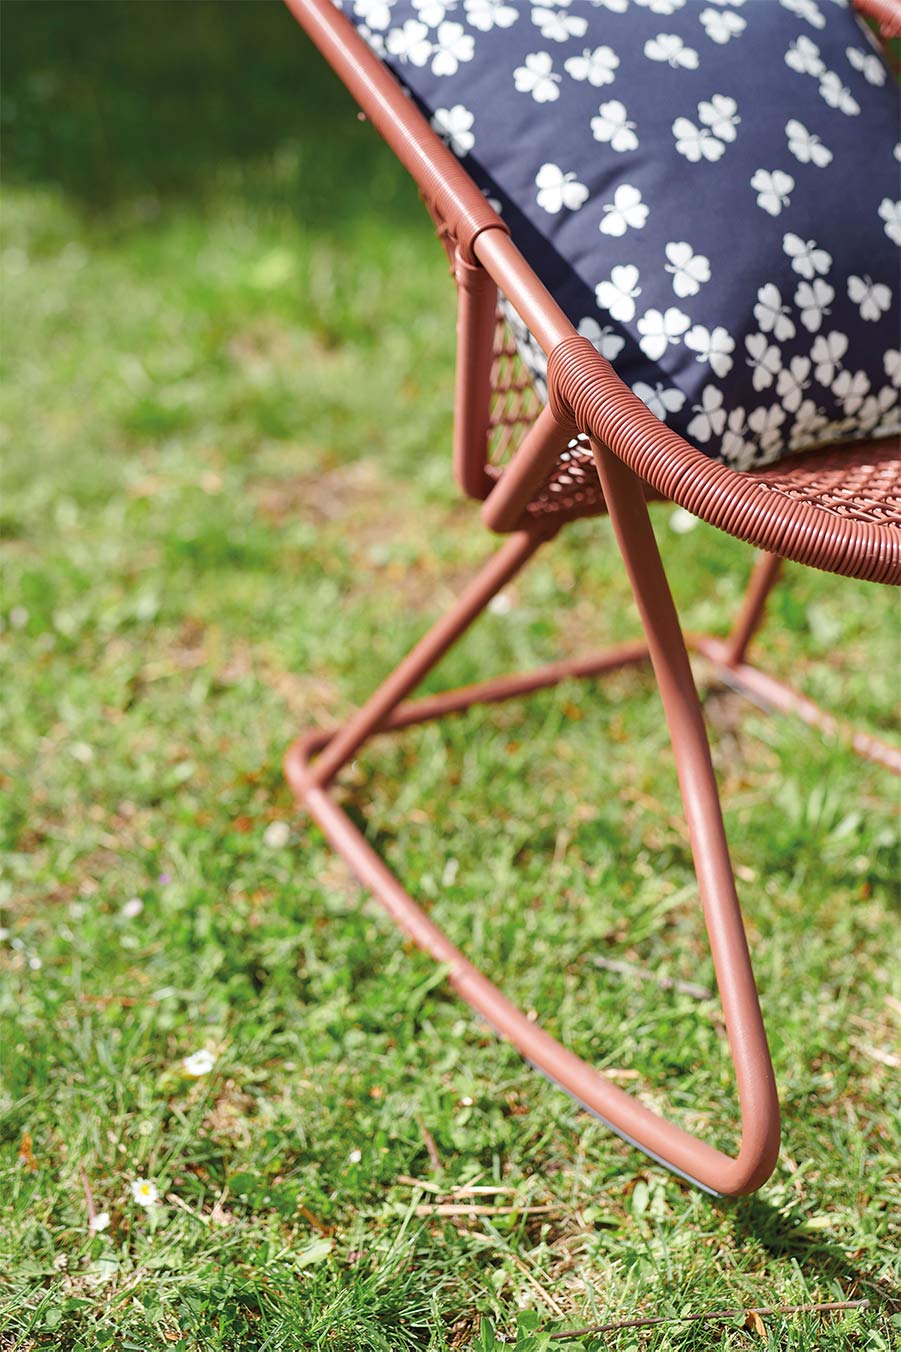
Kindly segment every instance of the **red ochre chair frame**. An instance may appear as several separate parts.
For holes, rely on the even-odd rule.
[[[879,582],[901,582],[901,453],[897,444],[876,443],[798,455],[756,474],[739,473],[709,459],[657,420],[570,322],[519,253],[504,222],[387,70],[330,0],[287,0],[288,6],[415,180],[448,251],[459,293],[453,468],[464,493],[483,502],[483,522],[508,540],[353,718],[339,728],[311,732],[292,744],[284,761],[291,789],[365,887],[371,890],[404,933],[446,968],[450,984],[479,1015],[538,1069],[627,1141],[712,1194],[741,1195],[759,1188],[775,1167],[781,1140],[776,1087],[731,866],[702,712],[687,649],[700,651],[727,681],[757,699],[834,733],[835,720],[793,690],[747,664],[746,652],[783,558]],[[735,1075],[741,1116],[740,1146],[733,1158],[648,1108],[567,1049],[512,1004],[452,943],[405,890],[331,794],[332,781],[368,738],[481,704],[520,695],[575,677],[589,677],[651,661],[664,706]],[[412,701],[406,698],[506,584],[566,521],[609,512],[643,626],[645,641]],[[647,498],[664,498],[764,551],[732,633],[726,640],[683,636],[649,519]],[[503,325],[496,320],[499,289],[548,356],[549,404],[541,410]],[[860,733],[851,735],[856,751],[901,771],[901,752]],[[885,27],[900,16],[895,0],[865,0]]]

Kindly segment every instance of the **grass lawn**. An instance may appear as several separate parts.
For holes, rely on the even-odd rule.
[[[669,1321],[558,1345],[617,1349],[890,1349],[898,1331],[898,1000],[891,778],[814,733],[741,702],[699,671],[785,1115],[784,1149],[775,1177],[754,1200],[717,1204],[648,1163],[492,1039],[360,889],[291,802],[279,763],[296,730],[344,716],[442,609],[492,546],[450,481],[453,288],[414,191],[278,3],[7,3],[4,7],[3,413],[2,824],[5,870],[0,893],[0,1348],[151,1349],[488,1349],[505,1339],[544,1348],[541,1333],[658,1315]],[[711,973],[661,713],[649,677],[633,672],[469,714],[372,744],[342,781],[371,839],[456,941],[559,1035],[644,1097],[729,1148],[736,1111],[717,1000],[608,969],[610,960],[709,988]],[[432,690],[636,634],[637,625],[607,522],[570,527],[428,682]],[[791,567],[760,645],[773,668],[875,731],[889,725],[897,686],[897,612],[889,592]],[[703,527],[677,534],[664,507],[655,522],[685,623],[723,632],[748,572],[749,550]],[[672,1323],[681,1314],[837,1300],[870,1302],[842,1312]],[[496,1187],[494,1215],[444,1216],[434,1206],[463,1186]],[[212,1069],[191,1078],[182,1058],[209,1050]],[[132,1197],[139,1178],[159,1193],[152,1207]],[[110,1222],[91,1234],[90,1209]]]

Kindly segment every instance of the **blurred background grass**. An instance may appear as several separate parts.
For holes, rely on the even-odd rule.
[[[652,1313],[862,1296],[872,1305],[827,1324],[811,1315],[771,1321],[770,1338],[786,1348],[890,1347],[896,1276],[897,994],[892,995],[894,837],[887,775],[705,683],[706,705],[787,1119],[784,1160],[761,1199],[719,1208],[644,1162],[487,1037],[360,893],[289,800],[279,756],[297,728],[337,718],[362,699],[485,556],[490,544],[451,484],[449,456],[454,300],[444,260],[413,189],[279,3],[8,3],[3,8],[3,574],[0,690],[4,708],[0,1156],[0,1335],[16,1348],[466,1348],[483,1313],[508,1332],[524,1304],[552,1327]],[[727,1145],[734,1111],[716,1004],[597,970],[595,955],[710,983],[660,712],[647,676],[631,673],[428,727],[366,751],[349,777],[359,818],[402,876],[466,948],[581,1051]],[[607,523],[571,527],[428,682],[435,689],[637,632]],[[760,647],[814,696],[880,730],[892,722],[898,658],[890,594],[792,568]],[[665,507],[655,520],[686,624],[723,631],[748,572],[748,550],[702,527],[677,535]],[[436,1195],[400,1180],[413,1177],[445,1190],[474,1181],[557,1212],[456,1222],[414,1213]],[[695,1325],[608,1338],[614,1347],[709,1347],[709,1331]],[[180,1072],[181,1057],[206,1046],[216,1069],[194,1083]],[[152,1177],[164,1200],[145,1214],[129,1197],[135,1177]],[[110,1229],[88,1234],[85,1179]],[[726,1347],[753,1342],[740,1320],[716,1328]]]

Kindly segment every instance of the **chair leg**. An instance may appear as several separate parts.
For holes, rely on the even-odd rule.
[[[774,1167],[779,1145],[779,1116],[775,1085],[726,847],[718,798],[700,708],[639,483],[619,461],[606,472],[604,487],[630,572],[648,639],[582,660],[556,663],[535,672],[501,678],[409,703],[401,702],[536,549],[543,538],[524,531],[512,537],[356,716],[340,730],[314,732],[298,739],[288,750],[284,765],[290,787],[364,886],[370,889],[405,934],[448,969],[448,982],[497,1033],[511,1041],[528,1061],[629,1142],[686,1179],[715,1194],[740,1195],[761,1186]],[[330,780],[368,736],[427,720],[477,703],[508,698],[574,676],[587,676],[646,661],[653,661],[670,727],[732,1057],[735,1064],[743,1122],[741,1147],[736,1158],[727,1156],[640,1103],[537,1026],[458,950],[407,892],[330,793]]]
[[[706,635],[692,635],[687,640],[690,648],[700,653],[712,663],[720,678],[743,694],[767,708],[798,717],[806,723],[830,736],[845,740],[857,754],[901,775],[901,748],[854,728],[821,708],[790,685],[763,671],[745,660],[750,641],[762,622],[768,597],[781,572],[782,560],[774,555],[762,553],[755,564],[742,606],[730,635],[724,640]]]

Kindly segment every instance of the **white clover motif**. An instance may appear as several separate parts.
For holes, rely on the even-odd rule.
[[[623,153],[636,149],[640,143],[636,131],[636,124],[629,120],[625,106],[619,100],[610,100],[600,105],[598,111],[599,115],[591,119],[590,125],[594,139],[600,142],[609,143],[614,152]]]
[[[834,71],[825,71],[820,77],[819,91],[821,96],[829,106],[849,116],[857,115],[860,111],[860,106],[849,90],[842,84],[841,77]]]
[[[635,4],[649,9],[652,13],[663,16],[667,16],[671,15],[684,7],[686,0],[635,0]]]
[[[662,421],[666,421],[668,413],[678,413],[685,403],[685,394],[673,387],[667,388],[659,381],[653,386],[639,380],[632,387],[633,392],[649,409],[652,413]]]
[[[801,281],[795,293],[794,302],[801,311],[801,323],[812,333],[818,332],[824,316],[830,313],[829,307],[835,295],[834,287],[818,276],[812,281]]]
[[[807,35],[801,35],[790,46],[785,56],[785,62],[792,69],[801,74],[819,77],[825,70],[825,65],[821,57],[819,47]]]
[[[613,203],[604,204],[603,209],[604,214],[599,226],[602,233],[616,237],[622,236],[628,228],[641,229],[645,226],[649,212],[648,206],[643,202],[640,190],[629,184],[621,184],[615,189]]]
[[[709,260],[705,255],[695,254],[689,242],[669,242],[664,249],[668,262],[665,266],[665,271],[673,276],[673,289],[676,295],[682,298],[697,294],[702,284],[710,280],[711,272]]]
[[[869,392],[871,387],[869,378],[862,369],[854,373],[843,369],[837,376],[832,386],[832,392],[842,405],[844,413],[848,416],[855,415],[862,405],[865,397]]]
[[[571,211],[578,210],[588,198],[589,190],[586,185],[578,181],[574,172],[565,172],[558,166],[552,163],[546,163],[540,168],[535,180],[538,189],[537,204],[550,214],[557,214],[564,208]]]
[[[880,87],[884,85],[886,77],[886,66],[876,53],[867,53],[858,48],[847,47],[846,54],[848,61],[855,70],[862,74],[867,82],[875,86]]]
[[[453,0],[412,0],[413,6],[416,10],[420,20],[430,27],[438,27],[446,18],[448,13],[453,7]]]
[[[804,356],[798,355],[791,358],[787,366],[783,366],[778,375],[776,389],[784,408],[794,413],[801,405],[804,391],[808,388],[811,365],[810,359]]]
[[[526,55],[523,66],[517,67],[514,72],[514,83],[517,91],[531,94],[537,103],[553,102],[559,98],[559,85],[561,77],[553,71],[553,60],[550,54],[545,52],[539,52]]]
[[[828,273],[832,263],[832,257],[826,250],[818,248],[814,240],[805,241],[792,232],[787,232],[783,237],[783,250],[790,259],[793,271],[808,280],[812,280],[815,276]]]
[[[462,104],[456,104],[449,108],[437,108],[431,119],[432,127],[455,154],[461,157],[469,153],[475,144],[475,137],[472,129],[474,125],[474,114]]]
[[[431,69],[436,76],[452,76],[457,73],[460,64],[472,60],[474,53],[474,38],[465,32],[462,24],[454,22],[443,22],[438,25]]]
[[[757,194],[757,205],[772,216],[777,216],[790,202],[790,194],[794,188],[795,182],[792,176],[780,170],[769,171],[759,168],[751,178],[750,184]]]
[[[724,327],[716,326],[711,330],[696,323],[686,334],[684,339],[685,345],[697,354],[697,360],[709,364],[714,373],[722,379],[728,374],[734,364],[732,355],[736,342]]]
[[[892,292],[887,285],[873,282],[869,276],[859,277],[852,274],[848,279],[848,295],[850,300],[859,307],[861,318],[865,321],[877,322],[891,308]]]
[[[480,32],[491,32],[492,28],[510,28],[519,18],[518,10],[504,0],[463,0],[463,7],[467,13],[467,21]]]
[[[637,322],[638,332],[642,335],[639,345],[643,353],[651,360],[658,360],[664,353],[669,345],[678,343],[681,337],[690,325],[690,318],[676,307],[669,307],[663,312],[654,308],[649,309]]]
[[[772,333],[776,341],[781,343],[789,340],[795,336],[796,327],[789,315],[788,307],[783,303],[780,291],[773,283],[768,283],[758,289],[757,302],[754,307],[754,314],[761,331],[765,333]]]
[[[894,349],[890,349],[885,352],[883,359],[885,374],[895,388],[901,388],[901,351]]]
[[[801,164],[810,163],[817,167],[826,167],[832,162],[833,154],[821,141],[819,136],[811,132],[799,121],[792,119],[786,123],[785,130],[789,150]]]
[[[569,14],[556,9],[545,7],[534,7],[531,13],[532,21],[539,29],[546,41],[566,42],[570,37],[583,37],[587,29],[587,20],[582,16]]]
[[[720,94],[714,94],[709,101],[701,101],[698,105],[698,115],[701,123],[710,128],[711,133],[721,141],[730,143],[736,140],[736,126],[741,121],[737,111],[737,103],[733,98]]]
[[[612,268],[609,280],[602,281],[595,289],[595,295],[599,308],[609,313],[610,317],[618,322],[627,323],[635,316],[635,299],[642,293],[639,283],[639,269],[633,265],[619,265]]]
[[[714,162],[721,157],[725,149],[724,143],[714,137],[707,127],[698,127],[687,118],[678,116],[672,125],[676,151],[692,163],[697,163],[702,159]]]
[[[901,201],[893,201],[887,197],[882,200],[878,209],[878,216],[883,220],[885,232],[893,242],[901,246]]]
[[[723,406],[724,398],[722,391],[716,386],[708,385],[702,390],[701,403],[693,406],[695,417],[689,422],[687,430],[690,437],[698,441],[707,442],[714,436],[720,436],[725,428],[727,413]]]
[[[518,17],[518,10],[504,0],[463,0],[467,20],[472,27],[481,32],[490,32],[494,27],[508,28],[514,24]]]
[[[386,49],[389,54],[397,58],[403,63],[407,62],[420,68],[427,64],[432,54],[433,46],[427,26],[423,22],[411,18],[406,20],[402,27],[390,29],[386,41]]]
[[[839,331],[832,331],[827,335],[820,335],[815,339],[811,351],[811,359],[815,363],[814,372],[815,379],[825,387],[831,387],[836,375],[841,368],[843,359],[848,349],[848,337]]]
[[[600,46],[594,49],[586,49],[579,55],[568,58],[564,63],[564,69],[575,81],[586,81],[594,87],[601,87],[613,81],[619,64],[619,58],[610,46]]]
[[[699,60],[697,51],[685,44],[681,36],[673,34],[659,34],[656,38],[648,40],[644,45],[644,54],[650,60],[667,63],[674,69],[680,68],[693,70],[698,68]]]
[[[614,331],[610,326],[601,326],[593,316],[587,316],[580,321],[577,330],[580,335],[588,339],[600,354],[612,363],[625,345],[625,339]]]
[[[815,28],[820,29],[824,28],[826,21],[815,0],[780,0],[783,7],[809,23]]]
[[[746,24],[744,18],[730,10],[708,9],[701,11],[700,20],[708,37],[717,44],[723,45],[744,31]]]
[[[795,420],[790,433],[790,443],[791,449],[796,450],[822,442],[823,429],[828,425],[828,419],[821,413],[813,399],[803,400],[796,414]]]
[[[785,412],[779,404],[755,408],[748,416],[748,428],[756,434],[765,459],[775,458],[782,446],[783,441],[780,429],[785,420]]]
[[[782,366],[780,349],[775,345],[769,344],[764,333],[755,333],[746,336],[745,345],[748,356],[748,364],[752,369],[752,383],[755,390],[759,392],[770,387]]]
[[[384,0],[355,0],[354,7],[354,12],[371,30],[383,30],[389,27],[391,15],[391,5]]]

